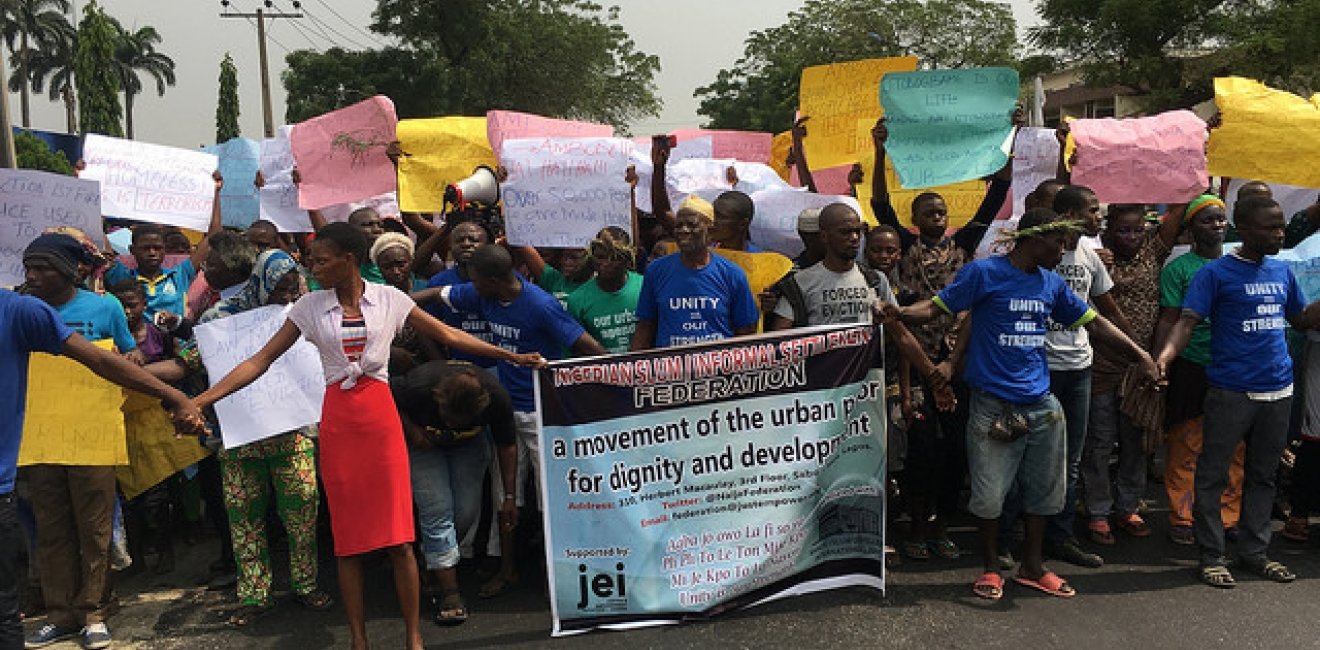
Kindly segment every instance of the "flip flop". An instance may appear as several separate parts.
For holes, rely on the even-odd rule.
[[[1064,580],[1052,572],[1046,571],[1041,577],[1035,580],[1019,575],[1013,579],[1017,584],[1041,591],[1050,595],[1062,598],[1070,598],[1076,595],[1076,591]]]
[[[433,619],[436,624],[444,626],[454,626],[464,624],[468,619],[468,610],[458,590],[446,593],[438,599],[437,610]]]
[[[984,599],[992,601],[997,601],[1002,598],[1004,581],[1000,574],[993,572],[986,572],[977,578],[973,586],[973,593],[977,596]]]

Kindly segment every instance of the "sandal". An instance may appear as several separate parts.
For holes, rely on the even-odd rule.
[[[932,554],[940,558],[946,560],[952,560],[960,558],[960,549],[953,541],[946,537],[931,539],[927,540],[926,545]]]
[[[924,543],[916,541],[907,541],[902,544],[902,552],[904,556],[910,559],[923,561],[930,559],[930,551]]]
[[[1110,546],[1114,545],[1116,541],[1109,524],[1105,519],[1094,519],[1089,522],[1087,527],[1090,540],[1097,545]]]
[[[270,614],[274,609],[273,603],[250,605],[243,605],[233,612],[226,621],[227,625],[234,627],[243,627],[249,625],[262,618]]]
[[[1121,530],[1132,537],[1139,538],[1149,537],[1152,531],[1150,527],[1138,513],[1134,512],[1124,516],[1117,517],[1114,524]]]
[[[517,580],[510,580],[498,574],[483,585],[478,592],[478,598],[487,599],[498,597],[508,592],[511,587],[517,584]]]
[[[297,602],[306,608],[313,611],[327,611],[333,606],[334,602],[332,597],[325,591],[319,589],[315,589],[305,594],[296,595]]]
[[[1039,578],[1034,580],[1018,574],[1014,579],[1017,584],[1035,589],[1056,597],[1065,598],[1070,598],[1076,595],[1076,591],[1064,580],[1051,571],[1047,571]]]
[[[1230,589],[1235,587],[1235,581],[1233,577],[1226,567],[1222,565],[1210,565],[1204,566],[1200,569],[1200,578],[1203,583],[1210,586],[1222,589]]]
[[[1002,598],[1004,581],[1002,576],[998,573],[994,572],[986,572],[977,578],[973,586],[973,593],[977,596],[986,600],[997,601]]]
[[[1309,519],[1305,517],[1289,517],[1280,533],[1281,537],[1294,542],[1305,543],[1309,541]]]
[[[1185,546],[1196,545],[1195,535],[1191,526],[1172,526],[1169,532],[1170,540],[1175,544]]]
[[[444,626],[454,626],[464,624],[468,619],[468,611],[465,603],[458,591],[451,591],[443,594],[438,601],[438,608],[433,620],[436,624]]]
[[[1267,561],[1262,564],[1256,565],[1243,562],[1243,564],[1247,569],[1261,577],[1277,583],[1290,583],[1296,580],[1297,576],[1281,563],[1276,561]]]

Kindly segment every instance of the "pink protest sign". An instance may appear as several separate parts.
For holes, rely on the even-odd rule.
[[[301,179],[299,190],[299,208],[316,209],[373,197],[396,189],[396,171],[386,152],[388,146],[395,138],[397,119],[393,103],[387,96],[376,96],[353,105],[308,120],[293,126],[290,137],[292,151]]]
[[[680,143],[692,139],[708,137],[712,139],[712,152],[711,157],[719,159],[732,158],[743,162],[766,163],[770,162],[773,135],[769,133],[725,130],[709,130],[690,128],[676,130],[671,133]]]
[[[1130,119],[1086,119],[1073,121],[1071,131],[1077,145],[1076,160],[1072,170],[1072,182],[1092,188],[1101,202],[1109,203],[1164,203],[1185,202],[1203,192],[1209,185],[1205,150],[1206,124],[1191,111],[1179,110],[1144,118]]]
[[[819,193],[831,195],[849,195],[852,186],[847,180],[852,168],[852,164],[848,164],[812,171],[812,177]],[[802,186],[795,167],[791,172],[791,184],[798,187]]]
[[[503,141],[507,139],[542,138],[607,137],[613,136],[613,126],[544,117],[536,115],[511,111],[493,110],[487,112],[487,134],[492,151],[499,157]]]

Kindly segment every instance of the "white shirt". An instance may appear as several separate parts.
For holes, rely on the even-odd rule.
[[[367,341],[360,362],[350,362],[344,352],[342,341],[343,310],[334,290],[319,290],[303,295],[290,309],[288,317],[319,351],[326,384],[340,383],[340,389],[349,390],[355,386],[359,377],[365,376],[388,383],[388,364],[392,342],[404,324],[415,304],[409,296],[391,286],[375,284],[367,282],[359,305],[367,328]]]
[[[1061,276],[1073,291],[1089,304],[1094,297],[1107,293],[1113,286],[1112,279],[1095,250],[1080,241],[1075,250],[1065,252],[1061,261],[1053,271]],[[1091,367],[1093,360],[1093,351],[1085,328],[1072,329],[1051,320],[1047,322],[1046,347],[1047,359],[1050,370],[1081,370]]]

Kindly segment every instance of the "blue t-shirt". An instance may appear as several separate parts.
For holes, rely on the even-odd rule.
[[[966,382],[1007,402],[1027,404],[1037,401],[1049,391],[1050,384],[1045,345],[1048,318],[1071,327],[1082,327],[1096,316],[1086,302],[1071,289],[1059,275],[1045,268],[1028,273],[1014,266],[1005,255],[968,263],[934,299],[937,305],[952,314],[971,309],[971,327],[965,372]]]
[[[23,427],[26,400],[29,356],[33,351],[60,355],[66,341],[74,332],[62,322],[57,313],[43,302],[35,298],[0,289],[0,355],[0,415],[0,471],[0,494],[8,494],[14,490],[16,467]]]
[[[154,280],[149,280],[139,275],[137,269],[129,269],[117,260],[105,274],[107,287],[126,279],[137,279],[143,286],[147,295],[147,303],[144,317],[150,321],[158,311],[167,311],[181,317],[185,316],[186,294],[197,273],[190,259],[186,259],[175,266],[162,270],[162,275]]]
[[[759,312],[744,272],[734,263],[718,255],[711,254],[710,263],[700,269],[692,269],[682,264],[681,254],[675,253],[651,262],[645,274],[636,311],[638,321],[654,321],[656,326],[655,347],[661,348],[733,337],[736,329],[754,326],[759,319]]]
[[[1205,264],[1194,276],[1184,298],[1182,307],[1210,320],[1212,357],[1206,372],[1208,383],[1219,388],[1240,392],[1269,392],[1283,389],[1293,383],[1292,365],[1285,337],[1289,318],[1300,312],[1306,305],[1306,299],[1292,272],[1284,263],[1267,258],[1259,265],[1231,254]]]
[[[77,332],[90,341],[112,339],[120,354],[137,349],[136,340],[129,330],[125,314],[121,305],[116,299],[108,295],[102,296],[86,290],[78,289],[73,299],[55,308],[65,325]]]
[[[530,282],[519,278],[522,288],[517,298],[509,303],[481,296],[471,283],[455,285],[449,288],[448,302],[456,311],[479,314],[486,320],[495,345],[517,353],[539,352],[547,359],[562,359],[564,349],[572,346],[586,331],[574,320],[553,296]],[[531,369],[517,366],[506,362],[498,362],[499,378],[510,394],[516,411],[530,412],[535,410]]]
[[[437,301],[426,306],[425,310],[443,322],[488,343],[494,343],[487,321],[479,312],[457,312],[442,301]],[[426,288],[444,287],[466,283],[470,281],[461,277],[457,265],[434,275],[427,284]],[[497,362],[491,358],[472,355],[452,348],[449,352],[452,359],[467,361],[484,368],[493,367]]]

